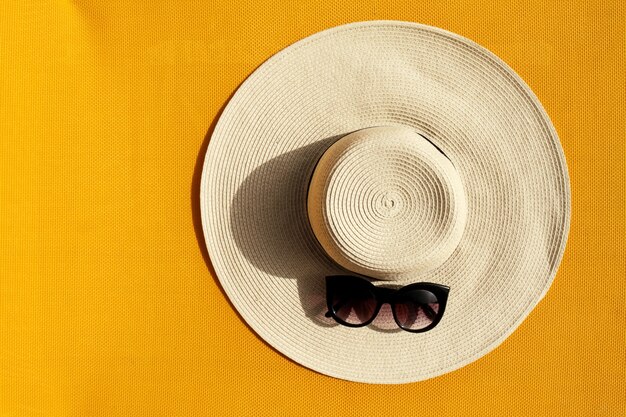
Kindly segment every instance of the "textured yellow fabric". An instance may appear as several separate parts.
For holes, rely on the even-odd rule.
[[[624,149],[626,105],[625,8],[622,1],[477,1],[425,2],[381,0],[339,1],[117,2],[8,0],[0,3],[0,416],[179,416],[214,415],[340,416],[391,415],[624,416],[626,408],[626,321]],[[539,97],[559,133],[570,170],[573,204],[571,231],[563,261],[551,290],[520,328],[496,350],[461,370],[424,382],[397,386],[366,385],[333,379],[308,370],[281,356],[256,337],[233,311],[212,274],[202,242],[197,192],[204,150],[220,109],[243,79],[272,54],[300,38],[338,24],[367,19],[407,20],[438,26],[465,36],[492,50],[517,71]]]

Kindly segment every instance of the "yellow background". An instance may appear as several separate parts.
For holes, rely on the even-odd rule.
[[[0,340],[1,416],[262,416],[365,416],[369,415],[462,416],[626,416],[626,321],[624,149],[626,104],[625,9],[622,1],[498,1],[468,0],[445,1],[337,0],[318,2],[229,0],[128,2],[5,0],[0,1]],[[476,41],[502,57],[535,91],[558,130],[570,169],[573,203],[571,234],[561,267],[550,292],[518,330],[496,350],[461,370],[425,382],[398,386],[376,386],[345,382],[309,371],[278,354],[251,332],[233,310],[214,278],[201,237],[198,207],[198,183],[203,155],[217,115],[235,89],[260,63],[284,47],[317,31],[348,22],[373,19],[409,20],[442,27]]]

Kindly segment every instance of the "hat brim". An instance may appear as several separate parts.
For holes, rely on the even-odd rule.
[[[488,353],[510,335],[538,303],[551,285],[564,251],[570,220],[570,190],[566,163],[555,129],[534,94],[512,69],[487,50],[462,37],[440,29],[414,23],[391,21],[371,21],[339,26],[301,40],[268,59],[239,88],[222,113],[209,142],[203,168],[200,199],[203,230],[209,255],[220,283],[242,317],[268,343],[298,363],[322,373],[347,380],[374,383],[402,383],[422,380],[454,370]],[[461,242],[450,258],[439,268],[414,280],[441,283],[451,288],[445,317],[434,330],[421,334],[379,328],[376,324],[357,329],[341,326],[326,317],[324,276],[345,272],[323,253],[308,224],[306,201],[309,178],[319,157],[336,139],[355,130],[378,125],[407,125],[429,137],[452,160],[462,179],[467,201],[467,221]]]

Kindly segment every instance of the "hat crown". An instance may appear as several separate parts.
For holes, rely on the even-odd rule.
[[[460,242],[467,216],[467,206],[461,179],[453,164],[444,153],[425,137],[411,128],[400,126],[380,126],[360,130],[344,136],[328,148],[319,161],[312,176],[308,196],[308,215],[313,232],[326,253],[338,264],[353,272],[383,280],[403,280],[417,277],[442,265],[452,254]]]

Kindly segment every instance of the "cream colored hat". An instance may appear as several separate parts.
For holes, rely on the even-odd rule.
[[[375,383],[415,382],[452,371],[485,355],[509,336],[544,296],[554,278],[565,247],[570,217],[570,190],[566,164],[555,129],[534,94],[505,63],[475,43],[444,30],[408,22],[372,21],[336,27],[303,39],[267,60],[243,83],[224,110],[209,141],[201,182],[201,213],[208,252],[221,285],[242,317],[264,340],[291,359],[318,372],[348,380]],[[369,326],[350,329],[326,317],[325,276],[349,273],[375,278],[374,285],[397,286],[424,281],[450,286],[446,311],[440,323],[431,331],[416,334],[381,325],[378,318]]]

